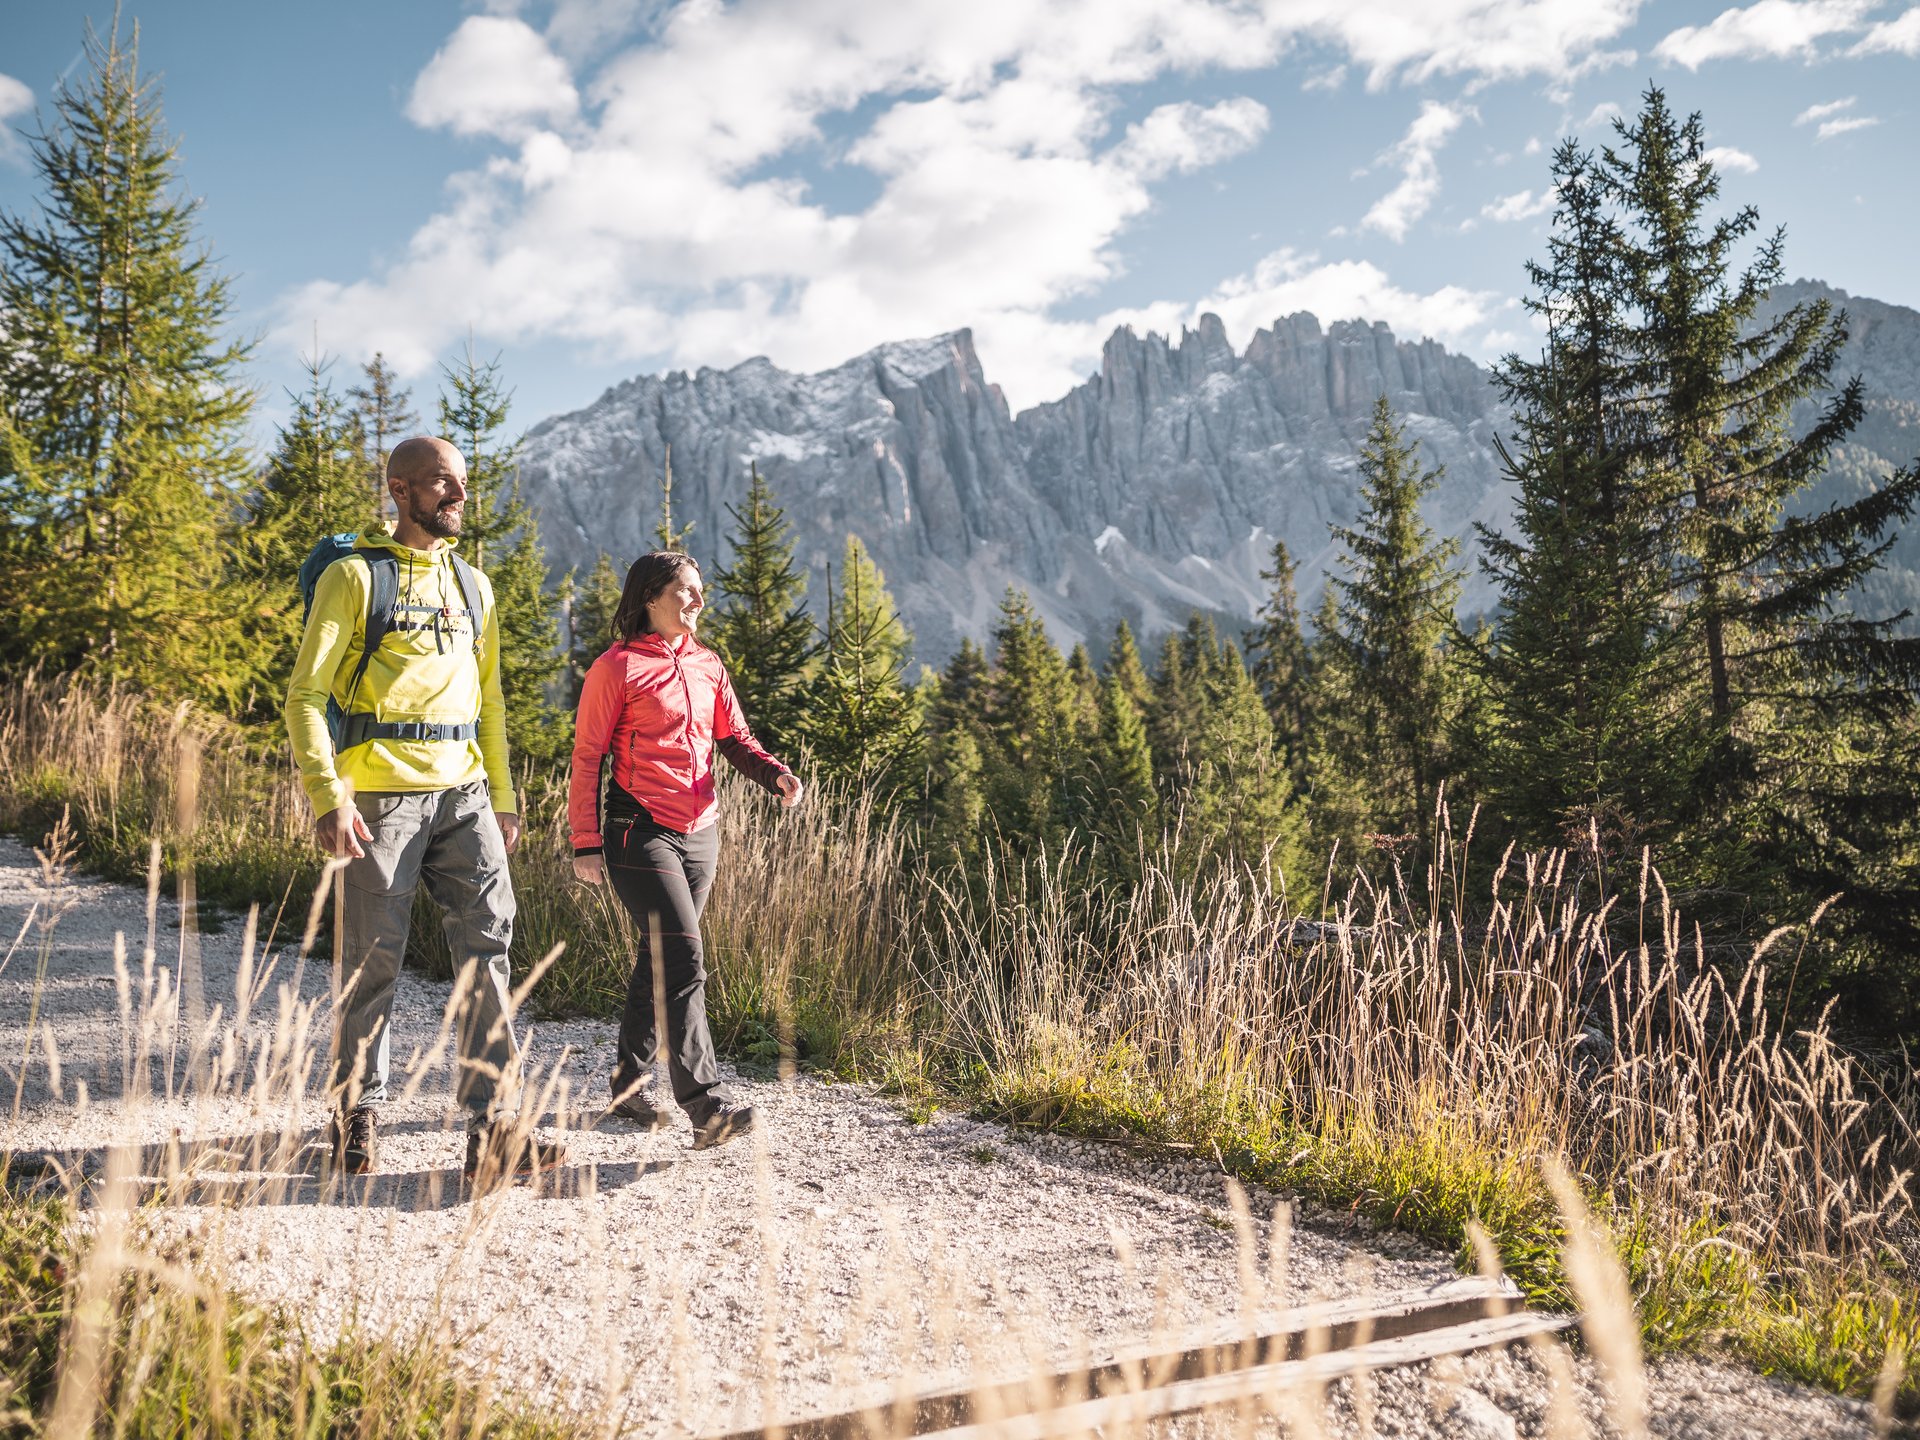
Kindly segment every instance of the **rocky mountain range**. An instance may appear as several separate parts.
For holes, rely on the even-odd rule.
[[[521,478],[556,569],[588,568],[603,550],[622,565],[653,544],[663,468],[671,445],[676,525],[693,524],[689,546],[709,567],[726,558],[732,519],[756,463],[790,518],[816,609],[848,533],[858,534],[881,566],[923,661],[937,665],[967,635],[984,641],[1008,586],[1026,590],[1063,648],[1085,638],[1098,655],[1124,616],[1147,642],[1202,609],[1234,631],[1250,622],[1267,589],[1259,575],[1278,536],[1297,559],[1303,606],[1313,607],[1333,556],[1327,526],[1355,518],[1358,453],[1376,396],[1385,393],[1429,464],[1446,468],[1426,512],[1436,530],[1460,537],[1469,562],[1462,611],[1484,610],[1494,598],[1471,562],[1473,523],[1502,524],[1510,501],[1492,442],[1509,425],[1485,368],[1430,341],[1402,342],[1379,322],[1321,323],[1304,312],[1277,320],[1236,353],[1214,315],[1176,338],[1117,330],[1105,345],[1100,371],[1059,400],[1014,415],[984,372],[968,331],[884,345],[825,373],[794,376],[759,358],[728,369],[640,377],[610,389],[588,408],[538,424],[523,443]],[[1824,295],[1849,309],[1854,330],[1841,368],[1867,375],[1870,417],[1821,489],[1829,497],[1869,483],[1920,453],[1920,313],[1800,282],[1775,293],[1776,305]],[[1920,525],[1868,599],[1904,606],[1920,593]]]

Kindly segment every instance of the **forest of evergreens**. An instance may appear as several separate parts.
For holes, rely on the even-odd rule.
[[[1359,873],[1423,896],[1440,829],[1469,829],[1488,872],[1505,849],[1559,849],[1596,895],[1648,862],[1715,952],[1742,957],[1767,930],[1827,907],[1792,1000],[1817,1009],[1834,995],[1859,1027],[1905,1026],[1920,1006],[1919,642],[1846,601],[1920,497],[1916,466],[1853,502],[1805,516],[1791,509],[1861,413],[1859,384],[1833,372],[1847,321],[1818,302],[1756,327],[1755,309],[1783,273],[1784,236],[1723,199],[1698,117],[1680,118],[1658,90],[1597,150],[1566,141],[1551,162],[1557,204],[1547,254],[1529,267],[1528,305],[1545,329],[1541,354],[1508,356],[1496,375],[1517,419],[1501,450],[1516,499],[1512,529],[1479,537],[1500,603],[1472,633],[1454,620],[1462,561],[1419,510],[1436,479],[1382,397],[1360,456],[1358,520],[1333,532],[1338,558],[1320,607],[1303,617],[1286,548],[1274,548],[1268,604],[1244,635],[1199,616],[1145,654],[1124,622],[1099,653],[1060,653],[1024,596],[1009,592],[987,647],[965,643],[939,673],[906,674],[911,642],[857,537],[825,575],[825,625],[816,624],[776,494],[756,471],[728,536],[676,533],[667,475],[659,536],[704,560],[713,601],[704,635],[731,664],[750,717],[771,747],[886,797],[925,865],[971,864],[987,831],[1016,855],[1069,855],[1087,884],[1127,884],[1146,852],[1171,842],[1190,874],[1218,864],[1259,866],[1307,912]],[[39,213],[0,218],[0,497],[0,668],[87,676],[163,701],[188,700],[253,729],[271,757],[282,690],[300,632],[297,565],[318,536],[380,523],[384,456],[398,438],[422,428],[449,436],[466,455],[472,484],[463,545],[499,593],[510,736],[519,764],[564,763],[570,684],[604,642],[626,555],[551,586],[534,516],[519,498],[504,368],[467,350],[444,365],[427,413],[378,354],[342,389],[317,351],[264,459],[250,453],[249,345],[234,336],[227,288],[183,195],[180,161],[133,48],[113,36],[92,41],[86,77],[57,95],[31,148],[44,190]],[[1795,433],[1788,411],[1808,399],[1824,407],[1812,431]]]

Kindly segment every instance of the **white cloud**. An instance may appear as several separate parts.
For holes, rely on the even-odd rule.
[[[1540,154],[1544,148],[1543,143],[1538,137],[1529,137],[1522,149],[1522,153],[1527,156],[1534,156]]]
[[[972,325],[1016,402],[1045,398],[1098,348],[1059,307],[1095,295],[1121,271],[1121,238],[1154,206],[1156,186],[1170,174],[1208,167],[1261,142],[1271,121],[1252,99],[1168,104],[1122,128],[1115,111],[1155,80],[1268,67],[1290,49],[1312,47],[1321,72],[1346,65],[1375,87],[1447,74],[1482,80],[1574,71],[1632,23],[1642,0],[1048,0],[687,0],[675,5],[558,0],[543,36],[521,17],[542,7],[493,0],[453,31],[416,80],[407,112],[416,122],[495,140],[489,161],[448,181],[445,200],[390,265],[362,277],[316,279],[281,296],[274,335],[290,354],[311,343],[314,323],[347,355],[381,349],[403,373],[419,373],[471,326],[492,342],[568,341],[599,363],[729,364],[762,353],[791,368],[825,367],[884,340]],[[1345,294],[1401,327],[1444,335],[1466,292],[1402,295],[1375,271],[1294,261],[1245,282],[1323,309]],[[1401,233],[1430,205],[1439,182],[1431,157],[1471,109],[1430,105],[1392,154],[1406,173],[1368,222]],[[856,202],[808,176],[858,175]]]
[[[1749,153],[1732,146],[1716,146],[1705,150],[1703,158],[1717,170],[1726,173],[1755,173],[1760,167],[1756,158]]]
[[[0,164],[25,164],[26,148],[14,126],[16,117],[23,117],[32,109],[34,102],[33,92],[22,81],[0,72]]]
[[[1836,101],[1815,104],[1808,107],[1795,117],[1793,125],[1801,126],[1818,121],[1823,121],[1853,107],[1857,102],[1857,97],[1851,96]]]
[[[446,127],[460,134],[521,138],[540,122],[564,122],[575,113],[579,101],[566,66],[537,32],[518,18],[478,14],[464,21],[417,78],[405,113],[415,123],[429,128]]]
[[[1267,108],[1250,99],[1240,98],[1205,107],[1185,102],[1160,106],[1140,122],[1130,127],[1115,153],[1115,160],[1144,179],[1155,179],[1176,171],[1190,171],[1238,155],[1257,143],[1269,127]]]
[[[1381,158],[1400,165],[1402,181],[1374,204],[1360,222],[1362,229],[1375,229],[1397,242],[1403,240],[1411,226],[1429,210],[1441,187],[1436,155],[1466,118],[1476,114],[1470,107],[1453,107],[1430,100],[1425,103],[1403,138]]]
[[[1840,135],[1875,126],[1881,123],[1877,117],[1854,116],[1824,121],[1817,129],[1816,142],[1824,141]]]
[[[1655,56],[1694,69],[1711,60],[1731,58],[1780,58],[1811,57],[1820,38],[1857,30],[1881,0],[1759,0],[1754,5],[1726,9],[1706,26],[1683,27],[1668,34],[1655,48]]]
[[[1537,196],[1529,189],[1494,200],[1482,208],[1480,217],[1497,222],[1506,223],[1536,218],[1551,212],[1557,199],[1555,188],[1550,185]]]
[[[1609,101],[1598,103],[1574,129],[1578,130],[1587,130],[1604,125],[1610,125],[1612,121],[1623,117],[1624,111],[1618,103]]]
[[[1312,74],[1302,83],[1301,88],[1305,92],[1322,91],[1337,91],[1343,86],[1348,68],[1343,64]]]
[[[1878,53],[1894,53],[1912,57],[1920,56],[1920,6],[1914,6],[1895,19],[1875,24],[1849,54],[1856,56]]]

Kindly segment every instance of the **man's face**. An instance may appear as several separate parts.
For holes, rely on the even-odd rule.
[[[448,539],[458,536],[462,526],[464,506],[467,495],[465,462],[458,452],[448,447],[441,447],[432,465],[396,485],[396,499],[410,520],[435,538]]]

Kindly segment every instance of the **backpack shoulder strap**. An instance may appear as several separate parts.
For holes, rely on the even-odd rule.
[[[364,645],[348,688],[349,708],[373,656],[390,628],[398,597],[399,580],[397,558],[390,553],[380,550],[357,550],[352,553],[366,562],[369,571],[370,583],[368,605],[364,628],[365,634]]]
[[[456,553],[452,553],[449,558],[469,616],[472,633],[473,651],[477,657],[480,651],[483,623],[483,614],[478,577],[472,567]]]

